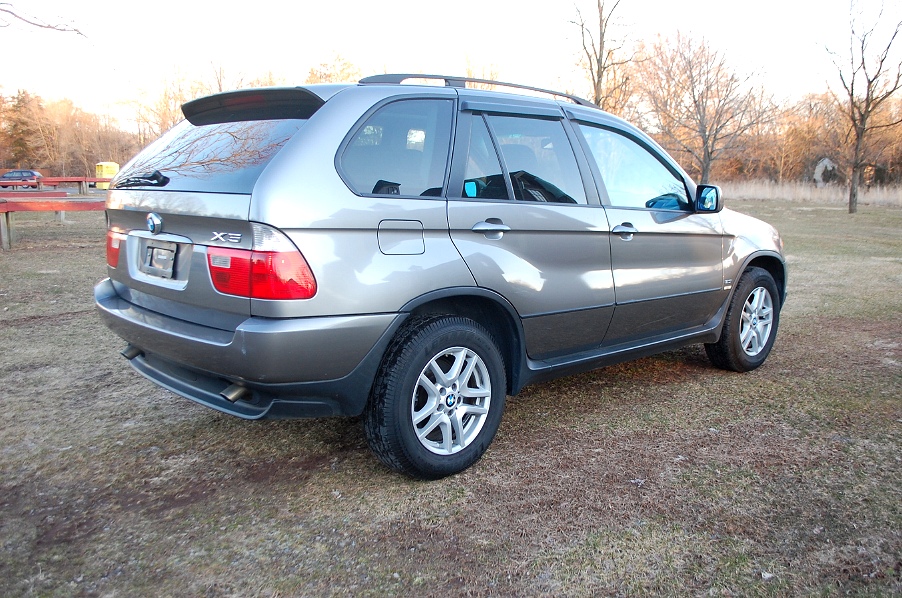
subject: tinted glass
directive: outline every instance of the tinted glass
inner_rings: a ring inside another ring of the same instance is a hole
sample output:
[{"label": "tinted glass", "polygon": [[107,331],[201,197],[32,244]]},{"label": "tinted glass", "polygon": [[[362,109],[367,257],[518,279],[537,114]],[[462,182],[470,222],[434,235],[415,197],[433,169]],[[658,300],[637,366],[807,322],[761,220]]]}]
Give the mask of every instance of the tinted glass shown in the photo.
[{"label": "tinted glass", "polygon": [[684,183],[648,150],[630,138],[607,129],[581,124],[579,128],[586,140],[600,172],[612,206],[637,208],[687,210],[691,208]]},{"label": "tinted glass", "polygon": [[354,135],[341,157],[341,169],[345,181],[358,194],[421,196],[440,196],[443,187],[450,144],[453,102],[449,100],[420,99],[393,102],[376,111]]},{"label": "tinted glass", "polygon": [[236,193],[251,193],[258,177],[269,162],[282,147],[301,127],[306,120],[271,120],[267,121],[247,121],[198,126],[183,121],[145,149],[116,176],[113,184],[126,184],[127,180],[158,171],[170,180],[164,185],[148,186],[168,191],[190,191]]},{"label": "tinted glass", "polygon": [[509,171],[515,196],[517,200],[565,203],[587,203],[575,156],[561,121],[532,118],[491,115],[488,120],[497,139],[505,163]]},{"label": "tinted glass", "polygon": [[498,156],[492,142],[485,123],[481,116],[474,116],[471,120],[471,130],[464,184],[461,193],[462,197],[497,199],[510,199]]}]

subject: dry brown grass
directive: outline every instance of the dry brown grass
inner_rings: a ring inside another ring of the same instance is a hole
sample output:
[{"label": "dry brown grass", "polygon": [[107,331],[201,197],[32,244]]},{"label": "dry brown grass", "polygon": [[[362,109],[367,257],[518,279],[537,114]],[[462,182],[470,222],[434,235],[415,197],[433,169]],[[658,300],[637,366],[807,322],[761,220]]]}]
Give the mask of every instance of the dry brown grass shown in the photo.
[{"label": "dry brown grass", "polygon": [[855,217],[818,205],[733,201],[733,207],[765,217],[783,231],[791,264],[790,291],[774,353],[764,367],[745,376],[714,370],[698,346],[529,388],[509,402],[498,438],[481,462],[459,476],[433,483],[415,482],[388,472],[370,456],[357,420],[245,422],[194,405],[144,382],[117,354],[122,344],[101,325],[92,310],[91,286],[104,275],[102,215],[74,213],[64,225],[38,215],[18,220],[19,239],[11,252],[0,253],[0,380],[5,423],[0,428],[0,595],[82,596],[523,595],[886,595],[902,593],[902,224],[902,209],[864,207]]},{"label": "dry brown grass", "polygon": [[[804,182],[789,182],[777,183],[767,180],[753,180],[723,183],[723,190],[728,202],[740,200],[750,200],[772,202],[811,202],[824,205],[844,206],[848,204],[849,190],[848,186],[841,184],[832,184],[819,187],[812,183]],[[882,207],[902,207],[902,186],[873,186],[860,188],[859,204]]]}]

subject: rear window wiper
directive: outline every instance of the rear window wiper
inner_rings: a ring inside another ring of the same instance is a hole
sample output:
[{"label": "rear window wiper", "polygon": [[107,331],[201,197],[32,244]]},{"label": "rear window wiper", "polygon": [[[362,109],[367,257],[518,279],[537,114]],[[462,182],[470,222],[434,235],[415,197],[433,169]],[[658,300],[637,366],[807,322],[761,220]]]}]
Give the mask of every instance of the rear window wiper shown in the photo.
[{"label": "rear window wiper", "polygon": [[123,188],[143,186],[150,186],[163,187],[169,183],[170,178],[162,174],[158,169],[150,173],[142,174],[125,178],[115,184],[115,188]]}]

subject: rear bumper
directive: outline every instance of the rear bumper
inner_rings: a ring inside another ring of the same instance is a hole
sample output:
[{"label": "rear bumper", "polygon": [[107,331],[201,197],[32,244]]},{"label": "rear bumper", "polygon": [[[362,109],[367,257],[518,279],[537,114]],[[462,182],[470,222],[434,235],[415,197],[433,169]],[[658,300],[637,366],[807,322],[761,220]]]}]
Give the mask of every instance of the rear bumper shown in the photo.
[{"label": "rear bumper", "polygon": [[[405,317],[402,313],[314,318],[277,319],[250,317],[231,331],[196,325],[135,306],[119,297],[108,278],[95,286],[95,304],[105,324],[130,344],[124,353],[137,371],[159,385],[185,397],[220,411],[248,419],[271,417],[319,417],[333,415],[357,415],[362,412],[386,346]],[[233,403],[220,393],[231,387],[238,387],[240,398]]]}]

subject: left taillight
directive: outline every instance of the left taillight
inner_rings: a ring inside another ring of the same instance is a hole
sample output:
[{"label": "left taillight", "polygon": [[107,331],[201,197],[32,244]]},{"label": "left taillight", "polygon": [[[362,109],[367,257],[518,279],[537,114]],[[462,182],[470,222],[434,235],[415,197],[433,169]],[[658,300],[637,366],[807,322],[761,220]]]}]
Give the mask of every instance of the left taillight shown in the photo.
[{"label": "left taillight", "polygon": [[308,299],[314,296],[317,290],[316,280],[305,258],[289,239],[277,230],[254,223],[254,248],[250,250],[211,247],[207,248],[207,261],[213,286],[221,293],[257,299],[279,300],[294,299]]},{"label": "left taillight", "polygon": [[107,263],[109,266],[114,268],[118,266],[120,250],[124,245],[127,239],[127,235],[123,233],[108,230],[106,248]]}]

